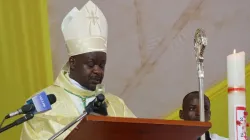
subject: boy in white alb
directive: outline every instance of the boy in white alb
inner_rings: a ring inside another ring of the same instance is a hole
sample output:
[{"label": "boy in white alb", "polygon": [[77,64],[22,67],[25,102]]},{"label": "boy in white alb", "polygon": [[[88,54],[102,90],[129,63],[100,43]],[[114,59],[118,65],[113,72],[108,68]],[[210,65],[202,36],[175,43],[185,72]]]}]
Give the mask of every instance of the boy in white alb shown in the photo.
[{"label": "boy in white alb", "polygon": [[[199,103],[199,93],[198,91],[194,91],[189,93],[184,97],[182,105],[182,110],[180,110],[179,114],[180,118],[186,121],[198,121],[200,120]],[[204,103],[205,117],[205,121],[210,121],[211,114],[210,107],[210,101],[209,99],[205,94],[204,99]],[[226,138],[218,136],[220,135],[214,134],[210,134],[208,130],[206,133],[206,140],[229,140]],[[200,138],[197,139],[200,140]]]}]

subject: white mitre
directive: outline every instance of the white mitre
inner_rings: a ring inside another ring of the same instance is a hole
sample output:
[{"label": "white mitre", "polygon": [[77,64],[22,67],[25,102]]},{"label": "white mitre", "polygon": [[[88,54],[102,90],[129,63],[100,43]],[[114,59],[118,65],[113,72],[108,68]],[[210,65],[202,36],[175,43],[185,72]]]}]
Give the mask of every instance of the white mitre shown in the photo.
[{"label": "white mitre", "polygon": [[104,15],[100,9],[91,1],[89,1],[81,8],[80,12],[77,8],[73,8],[65,17],[61,25],[61,29],[66,43],[67,44],[68,56],[72,56],[85,53],[92,52],[96,51],[107,52],[107,37],[108,31],[107,33],[108,28],[107,21]]}]

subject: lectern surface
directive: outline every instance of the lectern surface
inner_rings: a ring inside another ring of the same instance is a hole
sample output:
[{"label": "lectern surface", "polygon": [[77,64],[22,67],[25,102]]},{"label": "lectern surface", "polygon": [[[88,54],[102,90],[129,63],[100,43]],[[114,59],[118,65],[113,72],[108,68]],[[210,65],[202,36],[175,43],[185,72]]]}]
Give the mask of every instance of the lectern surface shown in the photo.
[{"label": "lectern surface", "polygon": [[135,118],[120,118],[114,117],[92,116],[88,116],[78,124],[78,125],[68,136],[65,140],[194,140],[201,135],[211,127],[211,123],[207,122],[178,121],[172,120],[147,119]]}]

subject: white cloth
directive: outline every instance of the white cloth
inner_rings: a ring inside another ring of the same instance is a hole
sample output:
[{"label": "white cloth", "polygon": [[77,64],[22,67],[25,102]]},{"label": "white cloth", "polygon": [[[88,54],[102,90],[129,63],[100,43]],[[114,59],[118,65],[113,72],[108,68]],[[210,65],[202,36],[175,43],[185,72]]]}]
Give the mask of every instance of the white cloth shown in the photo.
[{"label": "white cloth", "polygon": [[[75,106],[80,114],[85,110],[82,100],[82,99],[72,94],[69,94],[70,97]],[[87,89],[85,88],[79,84],[79,83],[74,80],[70,78],[71,83],[77,87],[77,88],[82,89]],[[86,105],[87,105],[96,98],[94,97],[90,97],[92,98],[87,98],[86,101]]]},{"label": "white cloth", "polygon": [[225,138],[220,136],[216,134],[210,134],[210,136],[211,140],[228,140],[228,138]]}]

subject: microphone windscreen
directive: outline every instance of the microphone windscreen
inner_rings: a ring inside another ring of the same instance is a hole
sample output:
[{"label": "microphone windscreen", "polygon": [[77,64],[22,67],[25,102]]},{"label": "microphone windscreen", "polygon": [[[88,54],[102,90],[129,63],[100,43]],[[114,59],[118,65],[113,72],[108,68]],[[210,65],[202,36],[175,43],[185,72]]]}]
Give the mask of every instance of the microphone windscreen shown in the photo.
[{"label": "microphone windscreen", "polygon": [[29,100],[25,103],[30,104],[34,104],[35,108],[34,112],[31,113],[42,113],[46,111],[51,110],[51,104],[55,103],[56,101],[56,96],[53,94],[51,94],[47,95],[44,91],[34,96]]},{"label": "microphone windscreen", "polygon": [[56,101],[57,100],[55,95],[54,94],[50,94],[48,95],[47,96],[49,101],[51,105],[55,103]]}]

